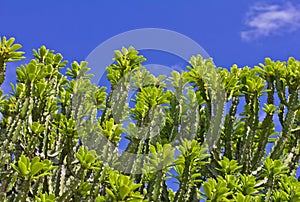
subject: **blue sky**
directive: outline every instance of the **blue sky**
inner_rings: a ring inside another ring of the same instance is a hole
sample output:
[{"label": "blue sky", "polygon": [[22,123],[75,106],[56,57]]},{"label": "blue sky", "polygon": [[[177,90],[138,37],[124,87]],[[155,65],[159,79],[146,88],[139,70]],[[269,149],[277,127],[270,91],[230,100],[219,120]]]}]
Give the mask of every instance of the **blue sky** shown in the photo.
[{"label": "blue sky", "polygon": [[[213,0],[202,1],[196,0],[172,0],[160,1],[156,0],[148,1],[135,0],[123,1],[118,0],[112,1],[66,1],[39,1],[35,0],[23,1],[2,1],[0,3],[0,36],[15,37],[17,42],[22,44],[27,58],[31,58],[32,50],[44,45],[63,54],[64,58],[70,61],[75,60],[79,61],[84,60],[93,49],[106,40],[121,33],[135,29],[146,28],[159,28],[172,30],[185,35],[199,43],[213,59],[217,66],[228,67],[236,63],[239,67],[256,65],[264,61],[264,57],[270,57],[275,60],[287,60],[288,57],[292,56],[299,60],[300,56],[300,1],[291,0],[287,1],[279,0],[259,1],[233,0],[235,1]],[[16,67],[24,62],[13,64],[8,64],[7,79],[2,87],[8,93],[9,83],[14,81]]]},{"label": "blue sky", "polygon": [[23,45],[28,57],[32,49],[44,44],[48,47],[60,52],[69,60],[83,60],[98,44],[115,35],[134,29],[151,27],[169,29],[183,34],[193,39],[205,49],[214,60],[217,65],[226,67],[236,63],[241,66],[247,65],[252,66],[261,62],[266,56],[276,59],[285,60],[290,56],[298,57],[300,51],[299,47],[300,43],[300,22],[299,1],[278,1],[251,1],[242,0],[230,1],[223,1],[219,0],[205,1],[190,0],[186,1],[171,0],[160,1],[156,0],[150,1],[139,1],[135,0],[125,1],[56,1],[39,1],[33,0],[29,1],[1,1],[0,16],[1,22],[0,35],[13,36]]}]

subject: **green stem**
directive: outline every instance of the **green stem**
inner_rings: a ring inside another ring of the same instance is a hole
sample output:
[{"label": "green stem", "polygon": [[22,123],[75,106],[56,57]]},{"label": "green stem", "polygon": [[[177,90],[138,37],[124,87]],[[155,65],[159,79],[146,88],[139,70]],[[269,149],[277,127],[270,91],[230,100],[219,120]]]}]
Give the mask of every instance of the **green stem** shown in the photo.
[{"label": "green stem", "polygon": [[232,104],[230,108],[229,114],[226,118],[224,126],[225,127],[224,131],[225,135],[225,150],[224,157],[225,155],[228,159],[232,159],[233,157],[233,127],[234,121],[236,118],[237,107],[239,103],[239,98],[238,96],[234,96],[232,99]]},{"label": "green stem", "polygon": [[30,187],[30,183],[29,179],[24,179],[22,183],[20,188],[21,188],[20,192],[18,192],[17,196],[16,201],[20,201],[25,202],[28,196],[28,194]]},{"label": "green stem", "polygon": [[295,115],[296,112],[294,108],[295,104],[298,100],[298,93],[299,92],[295,91],[289,96],[288,111],[285,120],[283,128],[281,133],[274,146],[273,146],[271,151],[270,154],[271,159],[278,159],[279,157],[282,153],[290,134],[291,134],[292,124],[294,123]]},{"label": "green stem", "polygon": [[6,75],[6,64],[3,59],[2,60],[0,55],[0,88],[4,82]]}]

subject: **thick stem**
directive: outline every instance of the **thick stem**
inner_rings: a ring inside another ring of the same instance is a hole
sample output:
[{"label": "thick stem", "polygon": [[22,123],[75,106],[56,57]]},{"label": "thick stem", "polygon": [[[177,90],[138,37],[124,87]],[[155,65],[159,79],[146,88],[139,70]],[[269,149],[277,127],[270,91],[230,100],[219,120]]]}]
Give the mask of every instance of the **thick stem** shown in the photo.
[{"label": "thick stem", "polygon": [[238,96],[234,96],[232,99],[232,105],[231,105],[229,114],[226,118],[224,127],[225,127],[224,131],[225,135],[225,150],[224,157],[225,155],[228,159],[232,159],[233,157],[233,127],[234,121],[236,118],[237,107],[239,103],[239,98]]},{"label": "thick stem", "polygon": [[4,82],[6,75],[6,63],[2,60],[4,59],[0,59],[0,88]]},{"label": "thick stem", "polygon": [[290,95],[290,97],[288,105],[288,111],[285,120],[284,124],[283,129],[278,139],[275,143],[275,144],[272,148],[272,150],[270,154],[271,159],[278,159],[279,157],[282,153],[287,141],[290,134],[291,134],[292,124],[294,123],[295,115],[296,112],[294,108],[295,104],[298,100],[298,92],[296,91]]}]

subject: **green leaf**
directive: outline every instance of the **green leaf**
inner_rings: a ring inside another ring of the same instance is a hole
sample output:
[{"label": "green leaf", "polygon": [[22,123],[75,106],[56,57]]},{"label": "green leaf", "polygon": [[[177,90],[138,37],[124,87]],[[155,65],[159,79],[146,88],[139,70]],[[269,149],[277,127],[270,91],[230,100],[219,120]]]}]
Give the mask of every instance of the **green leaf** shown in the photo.
[{"label": "green leaf", "polygon": [[23,45],[17,44],[13,44],[15,45],[11,46],[9,50],[11,51],[15,51],[23,47],[21,46]]},{"label": "green leaf", "polygon": [[29,172],[27,167],[26,164],[21,161],[18,161],[18,166],[20,171],[23,176],[26,176]]},{"label": "green leaf", "polygon": [[91,154],[87,154],[85,158],[85,161],[88,163],[93,163],[95,161],[95,157]]},{"label": "green leaf", "polygon": [[122,200],[124,200],[126,196],[127,196],[130,191],[130,188],[128,186],[124,185],[125,186],[121,186],[119,189],[119,194]]},{"label": "green leaf", "polygon": [[112,197],[115,199],[116,199],[116,197],[112,191],[110,189],[106,188],[105,187],[106,192]]},{"label": "green leaf", "polygon": [[43,169],[44,164],[40,162],[38,162],[34,163],[31,167],[31,176],[34,176]]}]

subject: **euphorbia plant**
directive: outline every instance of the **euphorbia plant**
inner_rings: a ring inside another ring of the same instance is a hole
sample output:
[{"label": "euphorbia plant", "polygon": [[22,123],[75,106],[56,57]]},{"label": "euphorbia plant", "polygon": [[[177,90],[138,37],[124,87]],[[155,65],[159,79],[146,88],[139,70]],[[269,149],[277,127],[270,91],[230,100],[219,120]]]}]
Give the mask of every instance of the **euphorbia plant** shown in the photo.
[{"label": "euphorbia plant", "polygon": [[[253,68],[246,67],[216,68],[211,59],[205,60],[198,55],[191,58],[189,66],[183,72],[173,71],[168,79],[164,74],[156,77],[143,67],[144,57],[131,46],[115,52],[114,63],[107,67],[107,78],[112,86],[98,86],[92,83],[87,62],[74,62],[69,65],[62,55],[44,47],[35,50],[31,61],[17,68],[17,77],[9,96],[1,91],[0,108],[1,115],[0,130],[0,197],[2,201],[176,201],[300,201],[300,184],[296,178],[296,173],[299,163],[299,132],[300,104],[299,100],[300,76],[300,62],[290,57],[287,62],[276,61],[266,58],[265,62]],[[0,84],[3,83],[7,63],[23,59],[20,45],[13,44],[14,40],[2,37],[0,45]],[[123,152],[117,151],[124,137],[130,141]],[[178,188],[168,180],[178,183]],[[133,94],[131,103],[127,97]],[[279,125],[280,130],[275,130],[275,125]],[[267,152],[266,148],[271,148],[271,152]]]}]

